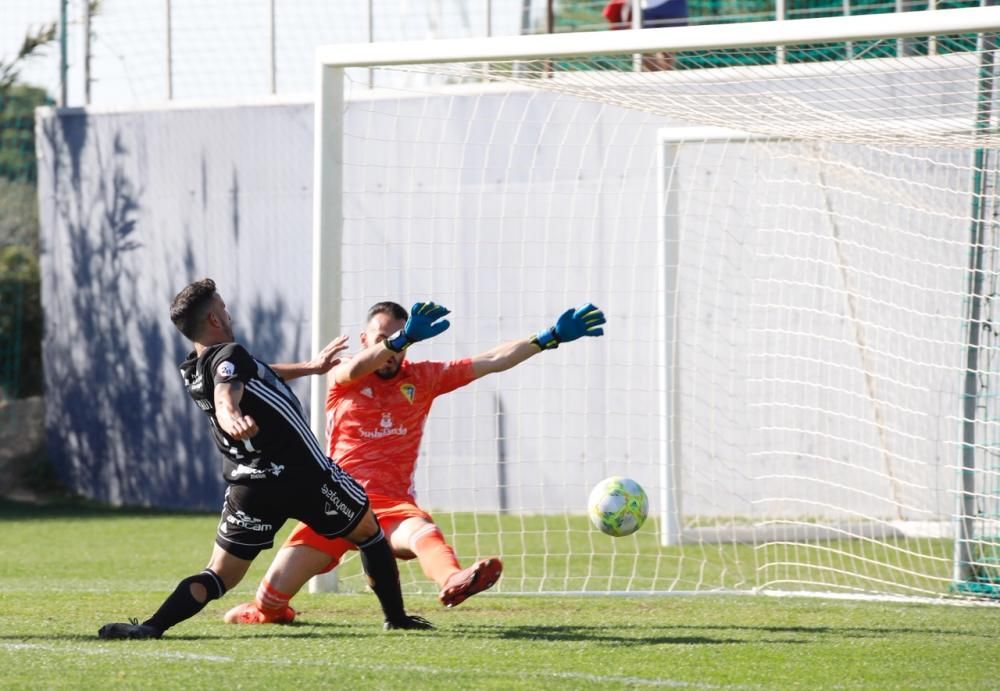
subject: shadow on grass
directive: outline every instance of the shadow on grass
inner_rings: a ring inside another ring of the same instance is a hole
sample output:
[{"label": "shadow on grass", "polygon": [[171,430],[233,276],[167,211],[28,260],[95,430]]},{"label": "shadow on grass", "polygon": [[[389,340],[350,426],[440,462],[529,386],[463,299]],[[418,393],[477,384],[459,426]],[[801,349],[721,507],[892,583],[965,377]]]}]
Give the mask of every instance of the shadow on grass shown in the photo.
[{"label": "shadow on grass", "polygon": [[[618,646],[624,643],[629,646],[646,645],[727,645],[754,642],[749,638],[736,638],[725,636],[712,637],[695,633],[681,634],[676,631],[676,627],[667,626],[657,633],[645,633],[623,640],[621,636],[607,633],[603,628],[595,626],[519,626],[498,628],[479,632],[491,638],[559,642],[595,642]],[[781,643],[806,643],[809,641],[783,639]],[[464,626],[462,634],[468,633]]]},{"label": "shadow on grass", "polygon": [[229,634],[194,634],[176,633],[172,630],[167,632],[162,640],[179,641],[237,640],[242,641],[254,641],[275,639],[298,640],[319,640],[343,638],[354,640],[361,638],[376,638],[382,635],[380,627],[370,626],[370,632],[360,628],[354,628],[343,626],[333,626],[322,631],[312,630],[313,626],[307,625],[298,626],[293,625],[282,625],[279,630],[270,629],[266,630],[256,629],[249,631],[240,627]]},{"label": "shadow on grass", "polygon": [[993,640],[996,636],[974,633],[961,629],[899,627],[883,626],[862,627],[850,626],[840,627],[818,626],[814,627],[806,626],[743,626],[706,625],[687,627],[699,630],[736,631],[745,631],[754,635],[761,633],[796,634],[805,634],[816,637],[833,636],[840,638],[882,638],[887,636],[924,635],[931,634],[945,636],[958,636],[963,637],[980,636]]},{"label": "shadow on grass", "polygon": [[[666,625],[655,630],[624,639],[619,635],[609,635],[599,626],[503,626],[445,626],[429,631],[384,632],[376,622],[345,623],[317,621],[260,627],[234,627],[225,633],[188,633],[172,630],[166,633],[163,640],[182,642],[215,641],[249,641],[273,639],[295,640],[366,639],[381,640],[385,637],[417,635],[436,639],[460,637],[464,639],[474,638],[494,640],[603,643],[616,646],[624,644],[630,646],[687,645],[698,646],[743,644],[804,645],[820,643],[827,638],[842,639],[897,636],[911,634],[925,636],[930,632],[924,629],[900,628],[775,627],[715,626],[690,627]],[[0,634],[0,641],[28,643],[37,642],[104,642],[96,636],[96,624],[93,635],[76,633],[56,634]],[[935,630],[935,634],[967,637],[970,633],[960,630]],[[788,633],[804,635],[783,638],[779,635]],[[732,636],[730,632],[742,632],[744,636]],[[125,645],[135,642],[121,641]]]},{"label": "shadow on grass", "polygon": [[635,632],[635,636],[624,639],[619,635],[605,634],[602,628],[597,626],[551,625],[527,626],[461,626],[454,633],[467,637],[521,640],[603,642],[614,645],[696,645],[762,643],[787,644],[812,644],[828,638],[841,639],[880,638],[911,635],[924,636],[930,633],[934,635],[968,637],[970,632],[958,629],[935,629],[888,627],[771,626],[717,625],[688,626],[682,625],[666,625],[651,629],[647,625]]},{"label": "shadow on grass", "polygon": [[[168,631],[160,641],[192,642],[205,641],[243,641],[277,639],[300,640],[348,638],[354,640],[361,638],[378,638],[387,634],[382,631],[380,627],[373,624],[367,627],[354,627],[346,625],[334,626],[324,626],[322,630],[313,630],[313,625],[295,625],[281,626],[279,631],[272,628],[267,630],[255,629],[251,631],[243,628],[233,629],[231,633],[219,634],[199,634]],[[24,643],[53,642],[75,643],[84,642],[101,642],[131,644],[138,642],[123,639],[106,641],[96,634],[101,624],[94,624],[94,634],[69,633],[21,634],[0,634],[0,642]]]}]

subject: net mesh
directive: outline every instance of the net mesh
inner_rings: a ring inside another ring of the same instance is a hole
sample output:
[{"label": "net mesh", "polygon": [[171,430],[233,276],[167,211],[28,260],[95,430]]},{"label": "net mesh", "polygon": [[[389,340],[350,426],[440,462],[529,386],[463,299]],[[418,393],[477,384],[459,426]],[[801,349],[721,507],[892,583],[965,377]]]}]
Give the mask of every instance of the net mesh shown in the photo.
[{"label": "net mesh", "polygon": [[[983,290],[973,291],[969,264],[977,257],[992,267],[996,172],[993,45],[972,35],[691,53],[669,56],[675,69],[652,71],[643,56],[423,65],[376,69],[372,83],[350,82],[344,117],[343,314],[362,317],[372,296],[435,300],[453,308],[455,328],[419,352],[436,360],[465,356],[546,326],[567,307],[593,300],[609,314],[606,338],[573,345],[440,399],[428,425],[415,487],[465,558],[500,553],[509,564],[499,588],[509,592],[633,592],[781,590],[944,597],[989,589],[996,573],[997,484],[991,267]],[[610,539],[590,529],[583,511],[589,488],[607,474],[633,476],[651,496],[653,518],[633,537]],[[970,437],[962,407],[971,392],[979,404]],[[971,528],[956,547],[954,527],[964,519]],[[418,571],[409,570],[409,588],[427,589]],[[983,335],[979,348],[969,348],[972,330]],[[961,467],[972,447],[975,471]]]}]

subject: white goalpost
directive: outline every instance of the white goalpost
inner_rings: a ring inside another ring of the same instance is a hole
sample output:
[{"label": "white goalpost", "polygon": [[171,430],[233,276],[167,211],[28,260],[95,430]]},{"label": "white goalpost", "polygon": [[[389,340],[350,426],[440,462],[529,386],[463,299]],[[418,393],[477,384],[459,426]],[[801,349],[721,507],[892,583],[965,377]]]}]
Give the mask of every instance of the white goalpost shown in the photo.
[{"label": "white goalpost", "polygon": [[[755,592],[968,600],[1000,597],[1000,340],[993,308],[1000,278],[995,33],[1000,30],[1000,8],[979,8],[778,22],[470,40],[328,46],[317,50],[314,169],[313,344],[316,349],[338,333],[356,334],[370,303],[433,300],[452,308],[450,331],[409,351],[410,359],[466,357],[545,327],[567,307],[593,300],[609,317],[605,337],[565,346],[440,398],[429,419],[414,484],[421,504],[432,512],[464,562],[498,553],[507,567],[497,590],[508,593],[668,593]],[[585,515],[588,490],[609,474],[633,477],[651,496],[650,520],[637,534],[616,540],[591,529]],[[635,55],[670,52],[675,70],[637,72]],[[411,563],[401,568],[407,592],[434,592],[434,586]],[[322,439],[324,390],[317,381],[312,394],[313,428]],[[356,560],[341,568],[341,587],[362,588]]]}]

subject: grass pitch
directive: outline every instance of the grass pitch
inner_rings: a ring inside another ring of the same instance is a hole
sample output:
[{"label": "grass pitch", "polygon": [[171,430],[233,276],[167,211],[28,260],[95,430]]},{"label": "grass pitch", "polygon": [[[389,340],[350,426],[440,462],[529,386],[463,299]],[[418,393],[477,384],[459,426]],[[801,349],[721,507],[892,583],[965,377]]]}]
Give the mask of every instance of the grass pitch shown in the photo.
[{"label": "grass pitch", "polygon": [[205,566],[217,516],[110,511],[70,507],[37,509],[0,503],[0,688],[108,688],[216,689],[221,688],[551,689],[667,687],[730,688],[862,688],[939,689],[1000,688],[1000,608],[760,597],[558,597],[481,594],[453,610],[443,610],[430,595],[407,596],[409,610],[428,616],[439,628],[430,632],[382,632],[376,599],[368,593],[301,595],[294,602],[303,614],[292,626],[238,627],[221,623],[222,612],[250,596],[274,552],[263,553],[239,588],[157,641],[99,641],[95,632],[103,622],[147,617],[181,578]]}]

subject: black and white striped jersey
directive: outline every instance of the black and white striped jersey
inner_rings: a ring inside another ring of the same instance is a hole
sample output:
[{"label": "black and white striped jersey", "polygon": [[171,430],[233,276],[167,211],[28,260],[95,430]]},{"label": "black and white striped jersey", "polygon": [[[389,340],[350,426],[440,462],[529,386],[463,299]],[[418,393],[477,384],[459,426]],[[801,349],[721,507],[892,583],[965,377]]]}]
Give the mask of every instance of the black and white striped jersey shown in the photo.
[{"label": "black and white striped jersey", "polygon": [[[225,343],[208,347],[198,357],[193,351],[180,367],[185,386],[193,400],[209,417],[215,442],[225,458],[223,469],[224,479],[231,484],[256,484],[263,481],[273,481],[305,464],[316,464],[327,470],[331,464],[310,428],[298,399],[284,381],[266,364],[254,358],[239,343]],[[253,438],[241,441],[232,438],[221,429],[216,418],[214,391],[216,384],[235,380],[244,383],[244,391],[239,404],[241,411],[256,421],[259,431]]]}]

